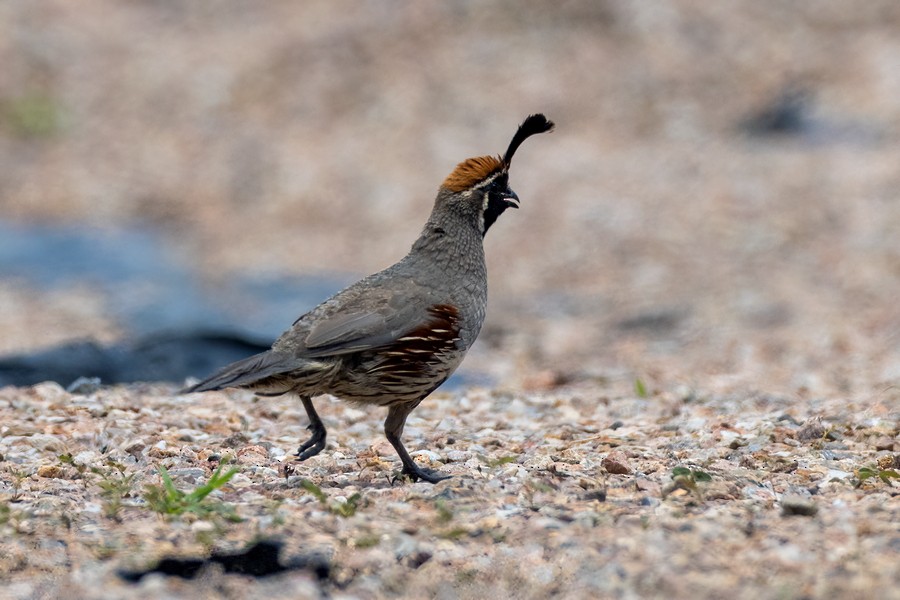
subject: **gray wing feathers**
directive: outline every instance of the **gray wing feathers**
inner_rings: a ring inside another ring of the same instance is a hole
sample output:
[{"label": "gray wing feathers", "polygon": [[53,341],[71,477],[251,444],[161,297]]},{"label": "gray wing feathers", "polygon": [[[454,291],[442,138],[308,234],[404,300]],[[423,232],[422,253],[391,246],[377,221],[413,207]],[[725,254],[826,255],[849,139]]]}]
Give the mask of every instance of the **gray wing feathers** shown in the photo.
[{"label": "gray wing feathers", "polygon": [[375,313],[370,313],[348,321],[335,323],[333,328],[331,321],[325,322],[312,331],[301,354],[305,358],[316,358],[343,355],[388,345],[419,324],[420,318],[411,311],[404,311],[404,315],[395,315],[391,318]]},{"label": "gray wing feathers", "polygon": [[339,314],[327,320],[320,322],[313,326],[305,341],[306,348],[313,351],[330,347],[337,346],[352,348],[357,345],[360,340],[367,337],[366,333],[383,331],[385,326],[385,317],[380,313],[366,312],[368,313]]},{"label": "gray wing feathers", "polygon": [[299,358],[317,358],[343,355],[388,345],[429,318],[427,310],[434,302],[429,296],[429,291],[407,280],[407,288],[401,292],[384,288],[370,288],[365,295],[360,295],[356,289],[351,288],[339,294],[296,322],[293,328],[284,334],[275,345],[276,349]]}]

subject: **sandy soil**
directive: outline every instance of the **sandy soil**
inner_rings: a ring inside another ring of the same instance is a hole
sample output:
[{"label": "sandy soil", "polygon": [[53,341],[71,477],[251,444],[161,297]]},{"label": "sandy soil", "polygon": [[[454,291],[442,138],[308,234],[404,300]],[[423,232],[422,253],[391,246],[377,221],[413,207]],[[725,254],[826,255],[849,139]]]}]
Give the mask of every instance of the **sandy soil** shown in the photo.
[{"label": "sandy soil", "polygon": [[[414,413],[407,436],[420,459],[455,477],[439,486],[389,484],[397,462],[379,433],[381,417],[322,398],[331,445],[320,457],[284,470],[305,432],[303,411],[289,399],[258,401],[243,393],[179,396],[161,386],[114,388],[74,397],[54,385],[0,390],[0,597],[87,597],[478,597],[900,598],[900,482],[885,474],[900,468],[900,203],[896,150],[900,127],[900,7],[891,1],[794,3],[673,1],[651,5],[619,2],[512,2],[384,4],[290,3],[11,2],[0,5],[0,218],[13,222],[155,227],[208,285],[250,273],[373,272],[403,255],[428,213],[436,184],[464,157],[501,151],[524,115],[542,110],[559,124],[556,132],[523,146],[511,178],[523,207],[494,226],[486,243],[492,287],[488,323],[464,368],[488,374],[495,387],[436,394]],[[0,284],[2,350],[23,351],[86,335],[109,341],[127,332],[88,283],[48,293],[11,279]],[[259,535],[284,539],[286,556],[325,556],[331,572],[321,581],[306,569],[256,580],[211,568],[193,582],[153,575],[131,585],[116,570],[146,566],[159,557],[238,549]],[[184,490],[205,482],[220,457],[232,457],[241,472],[213,497],[245,519],[159,517],[143,499],[164,464]],[[808,94],[784,132],[758,132],[747,121],[792,88]],[[114,517],[102,486],[133,475]],[[360,493],[354,515],[340,516],[342,501]],[[328,498],[319,502],[302,482],[315,482]]]}]

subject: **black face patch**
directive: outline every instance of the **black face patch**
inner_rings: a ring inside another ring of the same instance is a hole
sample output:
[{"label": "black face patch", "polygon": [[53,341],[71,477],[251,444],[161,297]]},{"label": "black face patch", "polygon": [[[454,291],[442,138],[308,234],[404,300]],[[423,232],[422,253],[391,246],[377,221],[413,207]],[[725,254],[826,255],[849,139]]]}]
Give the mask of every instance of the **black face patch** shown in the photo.
[{"label": "black face patch", "polygon": [[508,174],[503,174],[493,181],[487,188],[487,200],[484,212],[484,223],[483,234],[485,234],[490,227],[497,219],[510,205],[509,198],[515,197],[508,185]]}]

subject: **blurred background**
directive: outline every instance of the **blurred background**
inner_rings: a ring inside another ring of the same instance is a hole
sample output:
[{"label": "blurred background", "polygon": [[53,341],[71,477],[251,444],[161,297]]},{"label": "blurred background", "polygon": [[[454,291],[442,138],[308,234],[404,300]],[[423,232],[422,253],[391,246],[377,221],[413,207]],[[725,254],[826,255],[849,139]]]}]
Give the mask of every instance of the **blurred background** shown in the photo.
[{"label": "blurred background", "polygon": [[[156,335],[210,334],[240,345],[264,345],[327,294],[402,257],[420,230],[440,182],[462,158],[502,151],[526,114],[545,111],[558,130],[524,144],[510,177],[523,208],[504,215],[486,239],[491,295],[487,326],[460,373],[470,381],[537,390],[584,379],[640,378],[651,389],[750,389],[790,395],[900,396],[900,206],[900,4],[892,0],[784,2],[778,0],[629,2],[623,0],[419,2],[237,2],[11,0],[0,8],[0,355],[26,355],[83,339],[130,350]],[[199,377],[213,364],[191,364]]]}]

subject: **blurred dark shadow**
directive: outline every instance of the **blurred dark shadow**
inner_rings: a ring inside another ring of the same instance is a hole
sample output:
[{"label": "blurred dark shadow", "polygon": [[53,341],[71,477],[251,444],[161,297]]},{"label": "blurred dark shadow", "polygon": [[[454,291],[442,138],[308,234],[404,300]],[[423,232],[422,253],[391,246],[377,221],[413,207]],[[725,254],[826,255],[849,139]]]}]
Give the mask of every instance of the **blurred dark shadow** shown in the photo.
[{"label": "blurred dark shadow", "polygon": [[27,385],[50,380],[66,386],[80,377],[99,378],[105,384],[151,381],[183,382],[187,377],[202,377],[230,362],[267,349],[275,338],[301,313],[352,281],[351,275],[272,279],[250,278],[233,281],[212,291],[167,252],[164,237],[150,229],[100,230],[75,226],[67,227],[29,226],[0,223],[0,276],[14,280],[39,294],[55,288],[86,284],[103,296],[109,312],[128,336],[120,344],[104,345],[91,340],[74,341],[39,351],[0,358],[0,385]]}]

